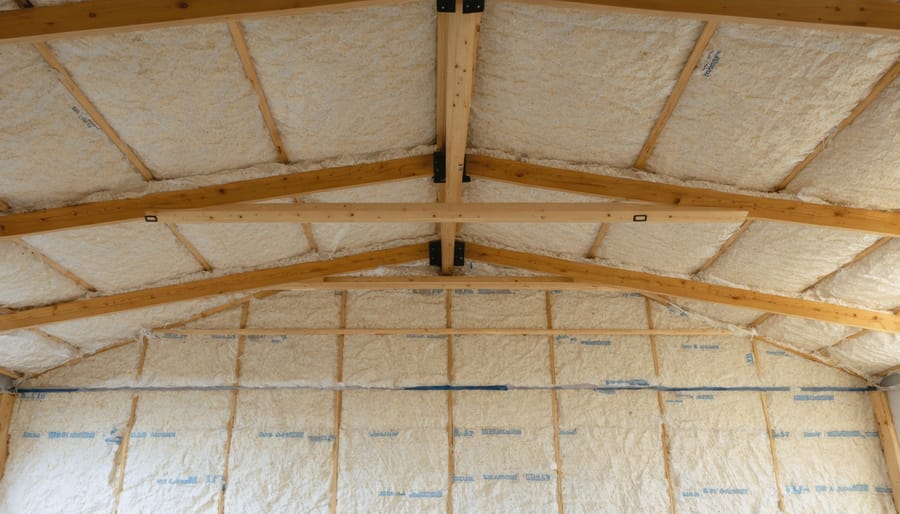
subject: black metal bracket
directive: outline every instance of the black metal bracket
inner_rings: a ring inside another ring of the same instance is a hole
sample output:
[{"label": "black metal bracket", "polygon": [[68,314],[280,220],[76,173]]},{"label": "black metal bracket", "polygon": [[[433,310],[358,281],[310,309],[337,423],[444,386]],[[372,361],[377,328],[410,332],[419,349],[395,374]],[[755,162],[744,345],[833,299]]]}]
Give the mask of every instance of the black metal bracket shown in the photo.
[{"label": "black metal bracket", "polygon": [[145,215],[144,218],[146,222],[158,222],[158,217],[155,215]]},{"label": "black metal bracket", "polygon": [[484,0],[463,0],[463,13],[479,13],[484,11]]},{"label": "black metal bracket", "polygon": [[[441,241],[439,240],[429,242],[429,264],[432,266],[442,267],[442,254]],[[465,262],[464,256],[465,254],[465,242],[457,240],[454,244],[453,266],[464,266]]]},{"label": "black metal bracket", "polygon": [[[484,12],[484,0],[463,0],[463,8],[462,10],[463,14]],[[441,12],[446,13],[451,12],[455,12],[456,0],[437,0],[436,2],[437,12]]]},{"label": "black metal bracket", "polygon": [[455,8],[456,0],[437,0],[436,4],[437,12],[455,12]]},{"label": "black metal bracket", "polygon": [[[433,183],[446,183],[446,156],[444,151],[434,152],[433,161]],[[466,164],[464,159],[462,182],[466,183],[471,182],[471,177],[466,174]]]}]

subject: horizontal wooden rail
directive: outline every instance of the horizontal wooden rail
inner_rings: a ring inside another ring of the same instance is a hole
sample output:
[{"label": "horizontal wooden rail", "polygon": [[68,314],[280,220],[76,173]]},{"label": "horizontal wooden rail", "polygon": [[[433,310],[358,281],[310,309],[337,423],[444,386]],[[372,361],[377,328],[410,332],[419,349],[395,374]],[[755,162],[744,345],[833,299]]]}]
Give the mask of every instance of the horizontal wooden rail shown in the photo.
[{"label": "horizontal wooden rail", "polygon": [[157,329],[152,332],[159,334],[194,335],[232,335],[255,336],[304,335],[477,335],[537,335],[541,336],[562,335],[597,335],[642,336],[654,335],[669,336],[728,336],[737,335],[726,330],[716,329],[645,329],[605,328],[589,329],[562,328],[550,329],[520,328],[291,328],[287,328],[203,329]]}]

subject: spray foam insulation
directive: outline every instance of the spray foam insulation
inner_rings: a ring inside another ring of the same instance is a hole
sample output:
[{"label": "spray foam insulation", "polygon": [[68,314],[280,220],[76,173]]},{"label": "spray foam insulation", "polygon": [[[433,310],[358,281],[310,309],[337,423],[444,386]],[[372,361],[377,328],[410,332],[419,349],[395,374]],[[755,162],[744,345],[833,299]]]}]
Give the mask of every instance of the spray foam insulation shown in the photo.
[{"label": "spray foam insulation", "polygon": [[448,481],[447,418],[447,394],[439,391],[374,391],[347,391],[343,393],[343,414],[341,418],[339,475],[337,504],[339,512],[443,512],[446,504],[445,494]]},{"label": "spray foam insulation", "polygon": [[826,346],[834,345],[846,337],[856,332],[856,328],[843,325],[802,318],[783,316],[771,316],[757,327],[758,333],[762,336],[782,342],[805,351],[814,351]]},{"label": "spray foam insulation", "polygon": [[900,239],[893,239],[884,245],[859,261],[837,273],[816,286],[812,291],[816,296],[825,300],[836,299],[854,304],[865,305],[871,308],[887,310],[900,307],[900,246]]},{"label": "spray foam insulation", "polygon": [[20,372],[33,373],[61,364],[66,361],[77,356],[76,352],[71,348],[31,331],[17,331],[0,334],[0,361],[3,367]]},{"label": "spray foam insulation", "polygon": [[564,472],[562,485],[563,501],[566,512],[585,514],[599,512],[651,512],[664,511],[669,501],[661,436],[657,394],[649,391],[560,391],[559,396],[559,432],[560,458]]},{"label": "spray foam insulation", "polygon": [[[460,237],[469,240],[484,241],[489,244],[526,251],[583,257],[589,252],[600,226],[596,224],[572,223],[534,224],[530,223],[483,223],[481,224],[461,224],[460,229]],[[574,202],[597,203],[611,200],[598,197],[546,190],[502,183],[489,180],[479,180],[475,183],[464,187],[463,202],[471,203],[494,202]]]},{"label": "spray foam insulation", "polygon": [[77,229],[48,234],[28,236],[25,241],[104,293],[137,287],[201,270],[200,266],[185,247],[179,242],[165,226],[137,221],[125,223]]},{"label": "spray foam insulation", "polygon": [[300,223],[230,223],[228,224],[189,224],[179,225],[178,229],[207,261],[213,269],[256,267],[306,253],[311,249]]},{"label": "spray foam insulation", "polygon": [[777,511],[777,488],[760,392],[730,392],[726,393],[685,391],[661,393],[664,407],[664,419],[670,429],[668,437],[675,494],[675,508],[677,512],[736,512],[749,513]]},{"label": "spray foam insulation", "polygon": [[447,336],[393,335],[384,336],[366,335],[350,335],[345,337],[344,346],[343,383],[350,386],[379,387],[407,387],[440,385],[447,384]]},{"label": "spray foam insulation", "polygon": [[352,328],[438,328],[446,326],[446,291],[423,289],[417,290],[383,291],[349,291],[347,301],[347,327]]},{"label": "spray foam insulation", "polygon": [[842,363],[853,369],[865,374],[872,375],[900,364],[900,337],[896,334],[871,331],[866,331],[862,335],[848,339],[833,347],[828,349],[828,354]]},{"label": "spray foam insulation", "polygon": [[[143,180],[60,83],[55,73],[34,48],[26,45],[4,45],[0,50],[0,110],[5,114],[0,121],[0,179],[3,183],[2,200],[15,209],[33,210],[57,203],[71,202],[96,191],[120,191],[139,185]],[[41,180],[35,182],[34,173],[40,169]]]},{"label": "spray foam insulation", "polygon": [[547,328],[547,322],[544,291],[490,290],[460,290],[453,293],[451,316],[454,328]]},{"label": "spray foam insulation", "polygon": [[182,512],[215,513],[223,485],[224,453],[232,394],[224,391],[150,391],[139,394],[136,419],[130,437],[127,460],[119,508],[119,512]]},{"label": "spray foam insulation", "polygon": [[81,287],[43,263],[29,251],[14,243],[7,241],[0,241],[0,261],[3,265],[0,269],[0,305],[11,308],[45,304],[77,298],[85,292]]},{"label": "spray foam insulation", "polygon": [[141,331],[188,318],[205,310],[225,303],[233,299],[234,295],[224,295],[216,297],[173,303],[103,315],[78,319],[46,325],[42,327],[46,332],[63,339],[87,352],[91,353],[116,342],[137,337]]},{"label": "spray foam insulation", "polygon": [[227,26],[223,24],[203,24],[190,26],[54,41],[50,46],[78,84],[124,141],[132,147],[157,178],[172,178],[238,168],[276,160],[276,155],[257,104],[258,98],[245,74]]},{"label": "spray foam insulation", "polygon": [[[660,365],[660,383],[672,387],[733,386],[758,386],[755,363],[749,337],[721,336],[656,336],[655,340]],[[708,328],[703,320],[694,318],[682,310],[653,303],[652,308],[652,327],[658,329]]]},{"label": "spray foam insulation", "polygon": [[855,122],[831,140],[828,146],[786,189],[801,196],[817,198],[837,203],[861,207],[886,210],[896,209],[900,202],[900,132],[897,128],[897,121],[900,117],[900,80],[896,80],[865,110]]},{"label": "spray foam insulation", "polygon": [[845,32],[805,30],[796,28],[722,23],[709,43],[649,160],[648,167],[661,174],[684,179],[700,179],[756,190],[771,190],[830,133],[866,95],[877,81],[900,55],[900,38]]},{"label": "spray foam insulation", "polygon": [[[313,234],[319,248],[319,253],[325,256],[346,250],[361,251],[399,242],[417,241],[436,234],[435,225],[430,223],[379,223],[375,224],[359,223],[344,224],[338,223],[312,224]],[[435,201],[437,190],[430,178],[380,184],[329,192],[316,193],[304,196],[304,200],[308,202],[351,203],[379,201],[388,203],[395,202],[399,203],[416,202],[430,203]]]},{"label": "spray foam insulation", "polygon": [[232,385],[235,381],[235,360],[237,353],[237,335],[184,335],[177,338],[167,337],[149,339],[142,375],[142,385],[156,385],[168,387],[209,386],[221,386]]},{"label": "spray foam insulation", "polygon": [[330,485],[332,470],[332,447],[334,443],[334,393],[329,391],[244,391],[239,392],[229,460],[228,484],[225,490],[225,512],[290,512],[329,513]]},{"label": "spray foam insulation", "polygon": [[811,392],[777,392],[765,393],[771,419],[779,470],[784,490],[786,512],[848,512],[887,513],[894,512],[890,490],[890,483],[886,474],[875,418],[869,401],[859,401],[864,395],[839,391]]},{"label": "spray foam insulation", "polygon": [[361,154],[394,149],[403,149],[432,143],[435,135],[435,7],[427,2],[408,1],[397,4],[252,20],[243,23],[251,54],[290,160],[321,159],[350,154]]},{"label": "spray foam insulation", "polygon": [[850,260],[877,240],[875,235],[857,232],[792,224],[765,222],[754,222],[715,263],[702,274],[705,278],[729,284],[736,284],[757,290],[793,293],[799,293]]},{"label": "spray foam insulation", "polygon": [[[695,21],[604,13],[590,10],[568,8],[564,9],[515,3],[487,3],[480,35],[471,116],[470,146],[474,148],[501,150],[517,154],[579,162],[598,162],[623,167],[632,165],[663,106],[699,33],[701,24]],[[584,48],[605,49],[599,52],[585,52]]]},{"label": "spray foam insulation", "polygon": [[639,224],[624,223],[611,225],[596,254],[598,258],[604,259],[629,266],[638,266],[642,268],[669,273],[693,273],[715,254],[724,242],[739,228],[739,224]]},{"label": "spray foam insulation", "polygon": [[721,304],[712,303],[682,298],[677,298],[676,302],[678,306],[692,313],[694,313],[719,321],[731,324],[740,325],[746,325],[752,322],[765,313],[758,310]]},{"label": "spray foam insulation", "polygon": [[[644,385],[656,382],[649,336],[589,335],[583,336],[557,335],[553,338],[555,347],[557,382],[562,385],[590,385],[601,386]],[[648,329],[644,297],[637,295],[625,295],[610,293],[555,292],[551,297],[553,328],[584,328],[601,327],[631,329]]]},{"label": "spray foam insulation", "polygon": [[102,393],[22,393],[17,399],[10,428],[10,449],[5,475],[0,483],[0,511],[11,513],[88,513],[113,512],[115,484],[117,479],[116,458],[121,448],[122,435],[128,421],[132,394],[122,392]]},{"label": "spray foam insulation", "polygon": [[19,387],[24,389],[35,388],[103,388],[132,387],[138,385],[136,377],[141,355],[142,343],[133,342],[97,354],[76,362],[65,365],[38,375],[22,382]]},{"label": "spray foam insulation", "polygon": [[759,359],[760,377],[763,384],[770,387],[818,387],[822,384],[837,388],[864,388],[868,386],[865,380],[835,368],[825,366],[818,362],[800,356],[768,344],[757,342],[757,354]]}]

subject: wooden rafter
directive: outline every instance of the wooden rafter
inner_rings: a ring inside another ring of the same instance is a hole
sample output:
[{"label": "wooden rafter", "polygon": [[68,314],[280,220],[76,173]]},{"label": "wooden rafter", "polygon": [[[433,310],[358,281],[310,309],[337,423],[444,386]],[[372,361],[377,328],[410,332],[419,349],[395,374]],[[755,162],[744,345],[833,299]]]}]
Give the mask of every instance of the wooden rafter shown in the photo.
[{"label": "wooden rafter", "polygon": [[788,199],[761,197],[735,193],[587,173],[489,157],[469,155],[466,169],[469,175],[499,181],[554,190],[682,206],[713,207],[748,211],[748,219],[794,223],[860,231],[893,237],[900,237],[900,212],[894,212],[811,203]]},{"label": "wooden rafter", "polygon": [[142,220],[147,209],[199,208],[296,196],[302,194],[429,176],[433,173],[431,155],[411,157],[376,163],[347,166],[241,181],[186,190],[155,193],[138,198],[104,201],[7,215],[0,218],[0,238],[28,235],[96,225]]},{"label": "wooden rafter", "polygon": [[[94,0],[85,2],[0,13],[0,42],[40,41],[49,39],[203,23],[229,21],[257,17],[294,14],[303,12],[390,3],[382,0],[198,0],[178,2],[163,0]],[[727,21],[751,21],[757,23],[810,26],[840,30],[895,33],[900,30],[900,9],[893,0],[837,0],[828,4],[820,2],[800,2],[786,3],[780,0],[721,0],[682,0],[666,2],[655,0],[526,0],[532,3],[555,5],[572,5],[684,18]]]},{"label": "wooden rafter", "polygon": [[233,40],[247,77],[257,95],[259,108],[281,163],[286,164],[290,162],[282,140],[257,73],[245,39],[244,34],[239,22],[231,20],[228,25]]},{"label": "wooden rafter", "polygon": [[35,248],[20,238],[14,238],[10,241],[31,254],[36,258],[55,271],[73,282],[88,292],[96,292],[96,288],[92,285],[65,267],[36,248]]},{"label": "wooden rafter", "polygon": [[900,333],[900,314],[847,307],[828,303],[763,293],[739,288],[716,285],[702,282],[577,262],[520,252],[498,249],[472,243],[468,243],[466,248],[467,258],[496,265],[511,266],[538,272],[571,277],[580,282],[628,288],[639,291],[766,311],[781,314],[825,321],[863,328],[869,328],[887,332]]},{"label": "wooden rafter", "polygon": [[369,269],[385,265],[400,264],[425,258],[427,254],[427,244],[414,244],[401,247],[364,253],[338,258],[328,261],[316,261],[252,271],[118,294],[59,303],[47,306],[24,309],[0,316],[0,331],[5,331],[147,307],[151,306],[224,294],[277,286],[282,284],[331,275]]},{"label": "wooden rafter", "polygon": [[431,222],[450,223],[689,223],[738,223],[746,219],[746,211],[700,207],[626,203],[529,203],[326,203],[231,205],[193,209],[150,210],[145,213],[147,218],[164,223],[277,223],[290,222],[313,223],[389,223],[406,222],[427,223]]},{"label": "wooden rafter", "polygon": [[[148,181],[155,179],[152,173],[130,146],[125,143],[114,129],[77,84],[69,72],[59,61],[46,43],[35,43],[35,47],[47,63],[51,67],[57,72],[60,81],[97,126],[125,156],[129,163]],[[15,12],[34,13],[43,9],[29,9]]]},{"label": "wooden rafter", "polygon": [[5,471],[5,467],[8,454],[9,434],[10,424],[16,399],[16,395],[8,392],[0,393],[0,479],[2,479]]},{"label": "wooden rafter", "polygon": [[183,246],[186,248],[193,257],[201,266],[204,271],[212,271],[212,266],[202,254],[187,238],[177,227],[175,224],[167,223],[166,226],[172,234],[179,242]]},{"label": "wooden rafter", "polygon": [[707,21],[690,54],[655,124],[651,130],[634,164],[634,168],[645,169],[648,160],[655,146],[656,142],[674,111],[694,71],[710,40],[718,28],[718,21]]},{"label": "wooden rafter", "polygon": [[0,200],[0,212],[7,212],[11,210],[9,205],[6,203],[1,199]]},{"label": "wooden rafter", "polygon": [[840,122],[801,162],[797,164],[785,178],[776,186],[775,191],[781,191],[787,188],[793,181],[827,146],[829,142],[841,132],[848,127],[874,102],[887,86],[891,84],[900,74],[900,61],[898,61],[885,73],[872,89],[859,103],[850,113],[847,117]]},{"label": "wooden rafter", "polygon": [[749,227],[751,223],[750,221],[746,221],[719,247],[720,248],[693,273],[698,274],[703,272],[710,268],[738,239]]},{"label": "wooden rafter", "polygon": [[591,247],[588,252],[586,258],[596,258],[597,253],[608,233],[610,225],[604,222],[599,228],[596,235]]},{"label": "wooden rafter", "polygon": [[[443,202],[452,204],[461,202],[469,119],[481,18],[481,12],[463,13],[464,0],[456,0],[455,12],[449,13],[440,13],[438,24],[446,23],[446,47],[437,53],[444,61],[444,71],[438,75],[445,81],[443,89],[444,98],[438,100],[438,107],[444,109],[443,130],[438,132],[445,138],[437,144],[443,148],[445,156],[445,170],[446,178],[443,190]],[[440,224],[441,248],[441,273],[450,274],[453,270],[454,245],[458,227],[456,222],[445,222]]]}]

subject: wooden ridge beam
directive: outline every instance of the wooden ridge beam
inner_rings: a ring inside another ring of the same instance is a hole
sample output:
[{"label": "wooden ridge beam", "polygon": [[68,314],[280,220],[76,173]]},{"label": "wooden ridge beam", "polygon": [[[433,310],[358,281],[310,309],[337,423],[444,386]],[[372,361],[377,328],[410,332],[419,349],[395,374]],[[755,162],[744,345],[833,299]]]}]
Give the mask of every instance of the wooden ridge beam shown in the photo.
[{"label": "wooden ridge beam", "polygon": [[498,249],[467,242],[466,258],[497,265],[511,266],[538,272],[571,277],[580,282],[628,288],[638,291],[761,310],[781,314],[900,334],[900,314],[847,307],[828,303],[763,293],[739,288],[716,285],[693,280],[674,278],[641,272],[582,263],[527,253]]},{"label": "wooden ridge beam", "polygon": [[466,169],[469,175],[499,181],[554,190],[674,205],[744,210],[748,212],[748,219],[802,224],[867,232],[892,237],[900,237],[900,212],[882,211],[823,204],[816,204],[790,199],[763,197],[626,178],[614,177],[575,171],[483,156],[469,155]]},{"label": "wooden ridge beam", "polygon": [[34,42],[62,38],[68,38],[205,23],[222,22],[263,17],[295,14],[394,3],[388,0],[194,0],[177,2],[168,0],[91,0],[84,2],[0,12],[0,43]]},{"label": "wooden ridge beam", "polygon": [[747,211],[701,207],[686,207],[667,205],[623,203],[531,203],[325,203],[230,205],[192,209],[149,210],[144,214],[148,221],[183,224],[190,223],[387,223],[407,222],[426,223],[432,222],[447,223],[687,223],[741,223],[746,217]]},{"label": "wooden ridge beam", "polygon": [[43,233],[103,224],[116,223],[143,219],[145,211],[155,209],[194,208],[218,206],[233,203],[248,202],[295,196],[301,194],[347,188],[372,184],[433,176],[432,155],[423,155],[381,162],[338,167],[241,181],[203,187],[195,189],[153,193],[137,198],[103,201],[8,215],[0,217],[0,239],[37,233]]},{"label": "wooden ridge beam", "polygon": [[829,2],[786,2],[782,0],[557,0],[517,0],[523,3],[563,7],[568,6],[590,7],[610,11],[680,18],[788,26],[837,30],[895,34],[900,31],[900,7],[895,0],[836,0]]},{"label": "wooden ridge beam", "polygon": [[[482,12],[467,13],[463,12],[464,0],[455,0],[455,12],[439,13],[438,27],[439,43],[446,43],[446,47],[437,53],[443,61],[443,69],[437,75],[446,82],[439,90],[443,92],[444,98],[438,100],[438,107],[446,110],[440,119],[445,123],[443,129],[437,132],[445,138],[437,144],[443,148],[445,159],[445,181],[442,198],[443,203],[453,204],[461,202],[463,178],[466,158],[467,138],[478,42]],[[445,274],[452,273],[455,240],[458,228],[456,222],[445,222],[440,225],[441,249],[441,271]]]},{"label": "wooden ridge beam", "polygon": [[406,246],[357,254],[326,261],[316,261],[258,270],[111,295],[59,303],[47,306],[24,309],[0,315],[0,331],[5,331],[141,308],[156,305],[276,286],[301,280],[370,269],[385,265],[399,264],[427,258],[427,244],[414,244]]}]

